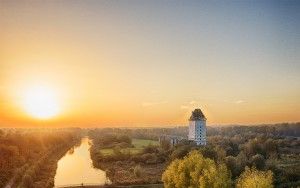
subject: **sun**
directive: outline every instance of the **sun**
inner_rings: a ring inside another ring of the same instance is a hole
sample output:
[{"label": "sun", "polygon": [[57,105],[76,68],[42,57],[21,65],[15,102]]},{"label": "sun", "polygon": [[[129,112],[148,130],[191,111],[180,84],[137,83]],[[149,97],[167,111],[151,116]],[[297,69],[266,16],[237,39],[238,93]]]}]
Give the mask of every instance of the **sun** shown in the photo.
[{"label": "sun", "polygon": [[27,113],[32,116],[39,119],[47,119],[51,118],[55,116],[59,113],[59,104],[55,90],[49,87],[45,86],[37,86],[27,90],[24,97],[24,107]]}]

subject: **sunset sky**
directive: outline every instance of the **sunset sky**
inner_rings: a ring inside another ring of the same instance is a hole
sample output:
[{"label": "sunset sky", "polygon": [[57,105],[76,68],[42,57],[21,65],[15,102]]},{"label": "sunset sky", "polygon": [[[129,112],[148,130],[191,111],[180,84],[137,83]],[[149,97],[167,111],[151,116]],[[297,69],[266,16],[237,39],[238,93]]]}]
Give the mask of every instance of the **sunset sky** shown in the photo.
[{"label": "sunset sky", "polygon": [[[33,1],[24,1],[0,0],[0,127],[38,127],[49,126],[58,127],[79,126],[83,127],[150,126],[166,126],[185,125],[192,110],[197,107],[202,109],[208,120],[208,125],[245,124],[288,122],[300,121],[300,1],[294,1],[139,1],[91,1],[87,0]],[[37,105],[41,93],[41,100],[53,110],[46,109],[47,114],[43,114]]]}]

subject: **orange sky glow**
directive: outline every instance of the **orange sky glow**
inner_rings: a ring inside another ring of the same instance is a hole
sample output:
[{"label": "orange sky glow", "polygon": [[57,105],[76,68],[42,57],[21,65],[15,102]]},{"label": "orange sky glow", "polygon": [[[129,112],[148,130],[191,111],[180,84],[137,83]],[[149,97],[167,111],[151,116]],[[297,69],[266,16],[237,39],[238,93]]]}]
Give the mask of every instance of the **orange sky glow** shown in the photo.
[{"label": "orange sky glow", "polygon": [[[0,127],[68,127],[72,126],[87,127],[148,126],[171,126],[186,125],[191,112],[195,108],[201,108],[208,119],[208,125],[249,124],[292,122],[300,121],[300,66],[299,39],[295,38],[300,26],[285,25],[284,17],[277,19],[278,13],[271,8],[261,7],[260,19],[253,15],[247,23],[243,19],[249,18],[247,14],[256,15],[257,9],[240,10],[239,6],[225,14],[220,7],[207,5],[206,9],[202,10],[200,5],[184,6],[176,4],[160,5],[150,2],[146,5],[138,1],[133,5],[114,2],[95,2],[88,5],[81,2],[71,4],[69,1],[41,3],[37,1],[29,3],[20,2],[0,1]],[[33,87],[47,88],[40,99]],[[40,100],[46,109],[40,108],[35,100]],[[289,14],[300,14],[289,9]],[[287,43],[277,42],[278,37]],[[289,30],[288,36],[284,29]]]}]

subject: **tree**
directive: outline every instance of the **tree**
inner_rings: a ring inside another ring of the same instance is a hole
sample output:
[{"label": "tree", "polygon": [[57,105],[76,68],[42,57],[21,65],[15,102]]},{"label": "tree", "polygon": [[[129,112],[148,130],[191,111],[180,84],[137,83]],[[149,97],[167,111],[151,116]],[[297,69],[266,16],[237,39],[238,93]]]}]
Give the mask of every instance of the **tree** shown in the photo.
[{"label": "tree", "polygon": [[215,161],[219,160],[218,159],[218,155],[214,147],[212,146],[204,146],[206,147],[201,147],[199,150],[201,153],[205,158],[209,158]]},{"label": "tree", "polygon": [[277,158],[278,148],[277,144],[274,139],[269,138],[264,144],[264,148],[266,153],[266,156],[269,157]]},{"label": "tree", "polygon": [[119,135],[117,139],[118,139],[119,142],[124,142],[130,144],[132,144],[132,140],[131,137],[130,137],[127,135]]},{"label": "tree", "polygon": [[237,162],[236,158],[232,156],[227,156],[225,160],[226,165],[229,170],[230,170],[233,177],[234,177],[238,176],[240,172],[239,173],[240,168],[239,170],[239,164]]},{"label": "tree", "polygon": [[160,143],[161,148],[165,150],[166,151],[170,149],[171,147],[170,141],[166,140],[162,140]]},{"label": "tree", "polygon": [[246,155],[243,151],[241,151],[236,158],[237,165],[239,170],[238,169],[239,173],[237,174],[240,174],[243,170],[247,164],[248,159]]},{"label": "tree", "polygon": [[180,158],[182,158],[188,154],[191,148],[190,146],[187,145],[183,146],[176,147],[175,151],[174,149],[170,157],[172,160]]},{"label": "tree", "polygon": [[258,140],[257,138],[250,140],[245,144],[244,148],[245,154],[246,152],[247,157],[250,157],[258,153],[260,153],[261,149],[261,145]]},{"label": "tree", "polygon": [[214,149],[217,155],[217,160],[220,162],[224,162],[226,157],[226,152],[222,147],[218,146],[217,145]]},{"label": "tree", "polygon": [[273,188],[273,173],[270,171],[260,171],[258,170],[254,167],[250,169],[249,167],[246,167],[245,170],[240,176],[237,181],[237,183],[236,187],[239,188],[254,188],[252,187],[261,188]]},{"label": "tree", "polygon": [[255,154],[257,155],[252,156],[251,160],[251,164],[256,167],[256,168],[260,170],[264,169],[265,165],[265,161],[264,156],[260,154]]},{"label": "tree", "polygon": [[231,175],[224,164],[217,165],[212,159],[204,158],[202,154],[194,150],[181,160],[177,159],[172,162],[167,168],[163,174],[162,179],[164,183],[164,188],[180,188],[184,187],[197,188],[206,188],[210,187],[217,188],[221,188],[231,187]]}]

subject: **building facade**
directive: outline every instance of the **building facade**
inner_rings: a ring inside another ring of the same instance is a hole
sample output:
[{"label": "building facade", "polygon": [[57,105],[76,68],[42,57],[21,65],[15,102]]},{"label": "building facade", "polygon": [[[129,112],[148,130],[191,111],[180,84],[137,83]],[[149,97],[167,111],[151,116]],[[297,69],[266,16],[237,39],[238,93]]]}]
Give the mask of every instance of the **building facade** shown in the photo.
[{"label": "building facade", "polygon": [[202,112],[201,109],[195,109],[192,113],[192,114],[189,120],[189,130],[188,139],[192,141],[196,142],[197,145],[206,145],[206,118]]},{"label": "building facade", "polygon": [[159,137],[159,141],[161,145],[163,141],[166,141],[170,143],[170,147],[171,145],[172,147],[179,143],[180,141],[184,139],[184,138],[180,136],[170,135],[162,135]]}]

